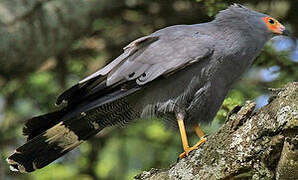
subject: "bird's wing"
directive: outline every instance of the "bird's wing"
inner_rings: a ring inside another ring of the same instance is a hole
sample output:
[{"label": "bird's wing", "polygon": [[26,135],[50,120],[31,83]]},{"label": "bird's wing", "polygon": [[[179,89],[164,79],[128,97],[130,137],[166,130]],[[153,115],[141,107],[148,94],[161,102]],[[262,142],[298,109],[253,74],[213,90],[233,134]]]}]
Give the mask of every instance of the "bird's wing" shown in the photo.
[{"label": "bird's wing", "polygon": [[124,62],[132,55],[136,53],[139,49],[144,48],[154,41],[158,40],[158,36],[145,36],[134,41],[124,48],[124,52],[110,63],[82,80],[81,81],[65,91],[59,96],[56,102],[56,105],[60,105],[62,102],[66,102],[69,104],[80,101],[82,99],[87,96],[89,96],[92,94],[100,92],[100,94],[103,94],[112,89],[116,84],[112,86],[107,86],[107,79],[108,73],[112,72],[115,69]]},{"label": "bird's wing", "polygon": [[71,101],[77,97],[80,99],[88,94],[92,94],[96,93],[103,94],[114,87],[124,83],[134,81],[139,87],[150,82],[160,76],[172,73],[186,66],[199,61],[199,60],[210,56],[213,52],[213,40],[210,36],[197,33],[182,33],[178,35],[161,35],[155,32],[154,34],[137,39],[124,48],[124,53],[106,66],[82,80],[77,84],[60,95],[56,104],[60,104],[63,100],[67,101]]},{"label": "bird's wing", "polygon": [[153,80],[162,75],[167,74],[182,68],[212,54],[213,50],[213,42],[210,37],[206,35],[192,34],[182,34],[178,36],[161,36],[155,41],[151,43],[145,47],[137,48],[141,45],[134,42],[125,48],[128,49],[139,49],[124,61],[119,62],[118,66],[105,73],[107,73],[107,86],[120,82],[132,80],[136,80],[137,84],[143,85]]},{"label": "bird's wing", "polygon": [[123,54],[122,54],[110,63],[104,67],[100,69],[96,72],[85,78],[78,83],[82,84],[85,83],[91,79],[96,77],[105,75],[111,72],[118,67],[132,55],[136,53],[139,50],[143,48],[144,49],[150,44],[155,41],[158,40],[158,36],[146,36],[135,40],[125,47],[122,49],[124,50]]}]

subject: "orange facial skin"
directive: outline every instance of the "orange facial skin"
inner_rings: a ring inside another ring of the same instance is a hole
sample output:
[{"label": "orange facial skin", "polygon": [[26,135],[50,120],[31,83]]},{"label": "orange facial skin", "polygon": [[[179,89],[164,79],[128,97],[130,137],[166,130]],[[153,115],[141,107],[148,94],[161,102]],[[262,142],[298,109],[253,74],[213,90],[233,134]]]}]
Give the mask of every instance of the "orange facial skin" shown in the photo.
[{"label": "orange facial skin", "polygon": [[274,18],[270,17],[264,17],[262,18],[265,23],[266,24],[268,29],[275,34],[279,34],[279,35],[283,34],[283,32],[285,29],[285,27],[276,20]]}]

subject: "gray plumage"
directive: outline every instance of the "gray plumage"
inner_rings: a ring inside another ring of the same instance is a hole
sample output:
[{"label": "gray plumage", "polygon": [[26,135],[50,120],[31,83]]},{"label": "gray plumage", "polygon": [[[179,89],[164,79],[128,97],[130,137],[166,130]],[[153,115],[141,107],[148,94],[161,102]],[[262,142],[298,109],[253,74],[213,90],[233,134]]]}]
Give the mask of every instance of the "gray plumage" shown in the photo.
[{"label": "gray plumage", "polygon": [[233,5],[219,13],[214,20],[208,23],[189,25],[176,25],[159,30],[150,35],[137,39],[124,48],[124,53],[106,66],[83,80],[65,92],[58,98],[57,105],[67,101],[67,106],[59,111],[29,119],[25,126],[24,134],[28,136],[28,142],[19,148],[8,159],[12,169],[29,172],[45,166],[55,160],[107,126],[116,125],[124,125],[135,119],[155,116],[160,117],[173,126],[177,126],[176,117],[178,113],[185,117],[186,126],[190,126],[198,123],[209,122],[213,119],[233,83],[247,70],[261,51],[264,45],[273,35],[262,19],[267,15],[250,10],[240,5]]}]

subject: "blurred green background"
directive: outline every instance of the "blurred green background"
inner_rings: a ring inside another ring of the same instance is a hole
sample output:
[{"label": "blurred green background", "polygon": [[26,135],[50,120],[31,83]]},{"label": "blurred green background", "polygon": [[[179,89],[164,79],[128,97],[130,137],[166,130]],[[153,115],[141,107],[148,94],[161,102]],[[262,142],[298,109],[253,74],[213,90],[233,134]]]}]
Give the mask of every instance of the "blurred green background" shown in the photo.
[{"label": "blurred green background", "polygon": [[[56,99],[61,92],[121,54],[123,47],[136,38],[147,35],[161,28],[177,24],[190,24],[206,22],[212,20],[218,11],[225,8],[233,2],[225,0],[125,0],[119,2],[119,9],[110,12],[93,23],[92,32],[74,43],[69,51],[56,57],[49,58],[38,70],[21,77],[16,77],[8,81],[0,77],[0,149],[1,153],[0,170],[0,179],[60,180],[69,179],[91,180],[102,179],[131,179],[143,170],[148,170],[152,167],[159,168],[167,167],[175,162],[182,149],[179,133],[166,130],[159,120],[144,120],[124,128],[112,128],[106,129],[98,135],[50,165],[31,174],[21,174],[9,171],[5,159],[16,147],[24,143],[25,139],[22,135],[22,127],[26,119],[56,109],[54,105]],[[297,65],[298,59],[298,50],[294,39],[278,37],[268,43],[262,53],[255,62],[252,69],[234,85],[233,89],[229,94],[217,116],[211,125],[202,127],[207,134],[213,134],[224,121],[228,113],[237,105],[241,105],[247,100],[256,100],[259,108],[266,104],[269,94],[268,87],[274,88],[281,87],[288,82],[298,81]],[[239,1],[235,0],[234,2],[243,4],[255,10],[270,14],[288,27],[293,33],[294,38],[298,36],[298,5],[297,0],[247,0]],[[192,143],[196,142],[197,138],[190,133],[189,136]]]}]

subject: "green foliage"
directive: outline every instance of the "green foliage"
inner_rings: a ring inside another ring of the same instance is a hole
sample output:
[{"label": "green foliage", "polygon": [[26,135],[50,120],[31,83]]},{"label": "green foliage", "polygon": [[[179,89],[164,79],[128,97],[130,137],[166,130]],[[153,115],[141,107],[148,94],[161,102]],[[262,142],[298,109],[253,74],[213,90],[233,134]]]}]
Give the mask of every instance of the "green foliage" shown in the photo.
[{"label": "green foliage", "polygon": [[198,2],[203,2],[205,7],[206,7],[207,12],[208,16],[212,17],[212,16],[216,15],[219,11],[220,10],[224,9],[226,8],[228,4],[227,3],[220,0],[204,0],[206,1],[200,0],[195,0]]}]

